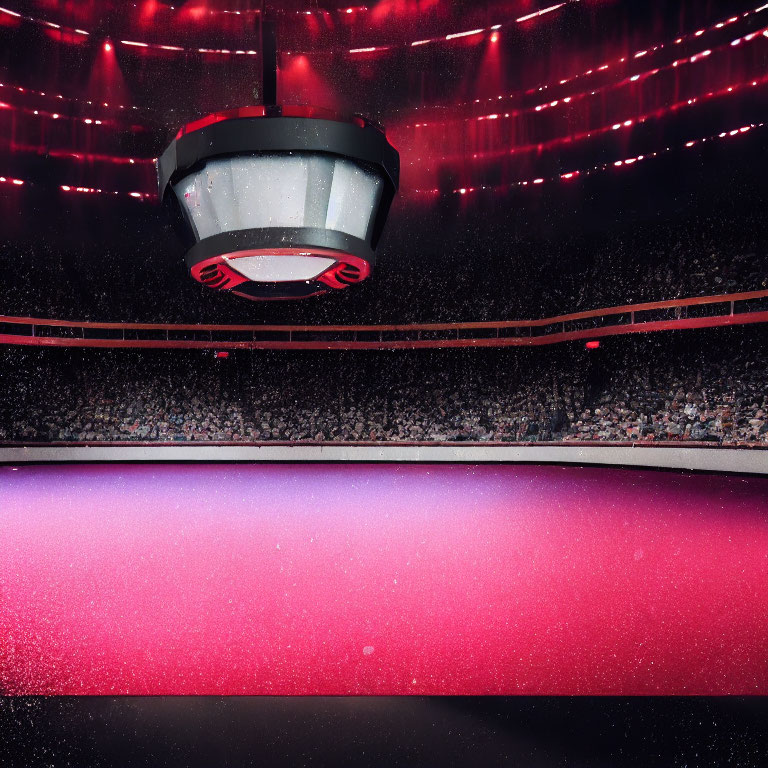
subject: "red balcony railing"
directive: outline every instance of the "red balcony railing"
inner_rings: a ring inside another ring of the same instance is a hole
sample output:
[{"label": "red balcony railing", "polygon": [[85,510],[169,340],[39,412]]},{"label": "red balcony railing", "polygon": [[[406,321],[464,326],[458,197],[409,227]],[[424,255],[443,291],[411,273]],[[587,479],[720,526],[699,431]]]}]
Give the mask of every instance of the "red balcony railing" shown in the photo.
[{"label": "red balcony railing", "polygon": [[626,334],[740,325],[768,322],[768,290],[689,298],[597,309],[535,320],[391,325],[219,325],[107,323],[5,316],[0,316],[0,344],[51,347],[226,349],[302,349],[306,350],[355,349],[398,349],[537,346]]}]

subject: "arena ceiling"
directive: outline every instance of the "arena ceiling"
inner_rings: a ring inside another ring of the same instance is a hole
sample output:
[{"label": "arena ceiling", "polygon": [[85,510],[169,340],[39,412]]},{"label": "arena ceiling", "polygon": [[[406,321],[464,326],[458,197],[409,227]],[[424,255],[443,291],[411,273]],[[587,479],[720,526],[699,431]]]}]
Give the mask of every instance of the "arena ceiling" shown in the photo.
[{"label": "arena ceiling", "polygon": [[[618,0],[489,0],[485,2],[438,0],[374,0],[364,5],[294,0],[266,5],[280,32],[280,101],[364,114],[383,123],[401,158],[400,192],[382,242],[382,268],[396,271],[417,252],[431,276],[446,257],[435,238],[450,231],[458,248],[485,252],[485,264],[503,243],[505,259],[514,267],[515,238],[532,235],[547,240],[635,219],[696,215],[733,217],[764,203],[765,108],[768,85],[768,5],[762,0],[687,0],[677,3]],[[261,4],[230,0],[171,2],[1,0],[0,19],[0,195],[10,262],[17,251],[42,264],[87,240],[97,261],[104,250],[127,252],[131,258],[181,260],[175,239],[159,234],[155,161],[182,124],[212,112],[259,103],[258,29]],[[461,233],[470,230],[454,214],[473,216],[471,242]]]}]

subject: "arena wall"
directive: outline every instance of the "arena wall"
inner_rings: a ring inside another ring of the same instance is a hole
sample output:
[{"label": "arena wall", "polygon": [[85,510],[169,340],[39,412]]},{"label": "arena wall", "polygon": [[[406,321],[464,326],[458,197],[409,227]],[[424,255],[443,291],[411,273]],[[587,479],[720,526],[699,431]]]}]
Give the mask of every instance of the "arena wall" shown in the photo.
[{"label": "arena wall", "polygon": [[559,444],[536,445],[524,444],[402,444],[367,443],[289,444],[284,443],[240,444],[147,443],[114,444],[0,445],[0,463],[175,462],[331,462],[518,463],[595,465],[756,474],[768,474],[768,447],[723,447],[674,443],[660,444],[611,444],[607,445]]}]

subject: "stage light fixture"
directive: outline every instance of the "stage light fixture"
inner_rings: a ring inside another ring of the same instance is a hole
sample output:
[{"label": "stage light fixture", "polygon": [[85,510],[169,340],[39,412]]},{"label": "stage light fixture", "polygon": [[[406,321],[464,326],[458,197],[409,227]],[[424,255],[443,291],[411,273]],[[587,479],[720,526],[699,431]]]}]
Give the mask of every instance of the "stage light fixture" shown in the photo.
[{"label": "stage light fixture", "polygon": [[266,20],[264,3],[259,18],[263,105],[215,113],[183,127],[157,162],[159,197],[168,208],[187,249],[186,262],[193,278],[210,287],[255,300],[298,299],[348,287],[369,277],[375,261],[374,253],[399,184],[399,156],[380,125],[358,115],[345,116],[317,107],[277,105],[277,44],[275,23]]},{"label": "stage light fixture", "polygon": [[187,247],[186,262],[193,278],[206,285],[256,300],[300,298],[346,287],[368,277],[375,262],[375,250],[399,182],[399,156],[377,124],[357,116],[346,118],[320,108],[273,106],[248,107],[214,114],[182,128],[158,162],[160,196],[171,211]]}]

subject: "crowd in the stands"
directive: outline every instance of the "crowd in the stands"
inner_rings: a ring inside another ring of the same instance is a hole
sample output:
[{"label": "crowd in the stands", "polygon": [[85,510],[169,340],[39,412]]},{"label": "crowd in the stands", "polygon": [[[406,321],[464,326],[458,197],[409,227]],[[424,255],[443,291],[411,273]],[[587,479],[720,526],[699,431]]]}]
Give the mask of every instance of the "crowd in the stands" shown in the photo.
[{"label": "crowd in the stands", "polygon": [[630,369],[614,372],[613,384],[596,395],[591,407],[576,415],[562,439],[568,440],[676,440],[704,441],[728,445],[747,443],[768,443],[768,359],[763,352],[749,359],[744,356],[734,368],[733,361],[714,361],[705,369],[651,377],[646,370]]},{"label": "crowd in the stands", "polygon": [[102,244],[67,242],[51,247],[33,239],[22,245],[9,241],[0,246],[0,315],[125,322],[298,323],[302,324],[444,322],[540,318],[576,311],[648,301],[768,289],[768,254],[766,224],[761,210],[754,218],[744,214],[736,226],[721,218],[695,217],[687,221],[629,223],[604,232],[576,231],[549,238],[497,215],[486,217],[477,212],[425,226],[415,213],[395,215],[384,237],[373,276],[358,286],[298,302],[255,303],[206,288],[191,280],[183,265],[182,250],[158,214],[135,224],[136,234],[105,232]]},{"label": "crowd in the stands", "polygon": [[5,391],[15,393],[0,404],[0,441],[313,441],[703,441],[721,444],[768,443],[768,352],[764,346],[744,345],[726,355],[702,347],[697,357],[635,341],[624,343],[620,354],[598,352],[592,359],[581,347],[532,351],[500,350],[428,353],[320,353],[274,356],[257,353],[251,357],[218,361],[209,353],[192,357],[183,353],[88,353],[74,361],[67,353],[16,353],[16,365],[6,366]]},{"label": "crowd in the stands", "polygon": [[[676,341],[661,333],[637,340],[613,340],[590,358],[581,345],[540,349],[351,353],[239,353],[222,362],[207,352],[30,351],[0,346],[0,441],[252,441],[688,441],[727,445],[768,442],[768,338],[760,329],[729,346],[724,331],[693,331]],[[691,213],[665,221],[657,217],[559,229],[550,237],[540,214],[536,228],[499,210],[487,215],[480,209],[432,220],[417,211],[400,211],[388,224],[373,277],[359,286],[307,301],[255,304],[199,286],[185,274],[180,247],[156,210],[116,228],[114,218],[74,221],[61,231],[61,242],[28,234],[26,241],[10,238],[0,243],[0,314],[104,321],[282,323],[308,324],[495,320],[546,317],[579,310],[692,296],[768,289],[768,221],[760,205],[732,216]],[[87,228],[87,247],[79,233]]]}]

